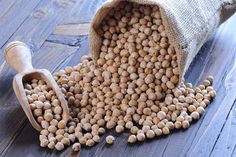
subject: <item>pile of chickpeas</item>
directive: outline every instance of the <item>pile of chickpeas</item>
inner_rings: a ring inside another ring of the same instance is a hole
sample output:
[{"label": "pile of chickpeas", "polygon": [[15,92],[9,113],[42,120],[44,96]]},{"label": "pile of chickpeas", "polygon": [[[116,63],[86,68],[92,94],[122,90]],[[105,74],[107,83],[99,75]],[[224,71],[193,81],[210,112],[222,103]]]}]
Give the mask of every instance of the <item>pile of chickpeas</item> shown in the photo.
[{"label": "pile of chickpeas", "polygon": [[[162,23],[160,12],[158,6],[141,5],[122,1],[120,5],[110,11],[100,25],[98,32],[102,38],[102,44],[99,57],[96,61],[87,56],[81,58],[81,63],[75,66],[66,68],[55,73],[54,78],[58,84],[68,102],[70,117],[67,124],[59,125],[60,120],[55,117],[57,113],[53,116],[53,121],[55,118],[56,129],[52,132],[48,128],[55,123],[46,121],[42,119],[41,124],[45,129],[40,132],[40,136],[41,146],[46,146],[52,149],[62,150],[64,146],[76,142],[72,147],[76,151],[80,151],[80,145],[92,146],[100,141],[100,136],[108,129],[115,129],[116,133],[129,132],[130,134],[127,140],[130,143],[141,142],[147,139],[151,139],[163,135],[167,135],[173,130],[182,128],[187,129],[193,120],[198,120],[211,100],[215,97],[216,93],[212,86],[213,81],[213,77],[209,76],[202,84],[194,88],[190,83],[184,83],[179,80],[179,69],[177,59],[177,55],[174,48],[169,41],[166,35],[165,28]],[[111,144],[116,140],[111,135],[106,138],[106,143]],[[43,115],[36,113],[38,120]],[[51,107],[56,109],[52,100]]]},{"label": "pile of chickpeas", "polygon": [[27,98],[34,117],[35,117],[36,120],[40,125],[42,129],[40,133],[41,135],[39,136],[40,142],[40,146],[43,147],[47,147],[51,149],[57,148],[56,149],[60,150],[64,149],[64,145],[69,145],[70,143],[75,141],[75,135],[65,134],[65,130],[66,123],[63,119],[62,114],[63,110],[61,106],[61,104],[56,94],[47,84],[44,80],[33,79],[29,82],[24,84],[24,86]]}]

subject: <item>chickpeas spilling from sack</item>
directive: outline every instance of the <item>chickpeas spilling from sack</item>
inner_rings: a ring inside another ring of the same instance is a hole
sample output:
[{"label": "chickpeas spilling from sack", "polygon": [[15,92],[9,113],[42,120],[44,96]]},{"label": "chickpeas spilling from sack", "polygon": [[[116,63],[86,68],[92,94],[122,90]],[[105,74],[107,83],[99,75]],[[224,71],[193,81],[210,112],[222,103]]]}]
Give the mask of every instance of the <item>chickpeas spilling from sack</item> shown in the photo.
[{"label": "chickpeas spilling from sack", "polygon": [[[102,38],[102,44],[99,57],[96,61],[87,55],[81,58],[82,63],[72,67],[68,67],[55,73],[54,78],[64,94],[69,106],[70,116],[68,123],[64,123],[61,119],[61,107],[52,91],[48,91],[48,96],[41,98],[40,93],[36,93],[29,96],[34,103],[32,110],[38,121],[44,129],[40,133],[40,146],[60,150],[76,142],[72,148],[76,151],[80,151],[80,145],[92,146],[100,142],[100,137],[108,129],[115,129],[116,133],[129,132],[130,134],[127,140],[130,143],[141,142],[147,139],[152,139],[159,136],[170,134],[173,129],[187,129],[194,120],[198,120],[211,100],[215,97],[216,93],[212,86],[213,81],[213,77],[209,76],[202,84],[196,87],[192,87],[191,83],[180,82],[179,76],[178,59],[174,48],[169,42],[164,28],[158,6],[140,5],[123,2],[118,6],[111,10],[100,25],[98,32]],[[43,82],[39,80],[36,84],[33,80],[31,86],[37,86],[31,89],[26,88],[26,92],[37,89]],[[110,144],[115,143],[115,138],[109,135],[106,139],[106,143]]]}]

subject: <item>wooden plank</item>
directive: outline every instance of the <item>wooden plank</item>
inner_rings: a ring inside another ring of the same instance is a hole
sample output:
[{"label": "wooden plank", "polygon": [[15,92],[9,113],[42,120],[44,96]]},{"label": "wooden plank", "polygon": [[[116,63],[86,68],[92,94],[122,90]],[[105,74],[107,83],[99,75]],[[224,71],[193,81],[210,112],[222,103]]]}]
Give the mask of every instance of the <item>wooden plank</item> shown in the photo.
[{"label": "wooden plank", "polygon": [[[200,120],[192,125],[187,131],[176,131],[169,136],[147,141],[144,143],[138,143],[134,145],[128,145],[126,141],[128,134],[117,135],[113,131],[106,133],[106,135],[101,138],[101,143],[91,148],[82,148],[81,156],[89,157],[92,156],[100,156],[104,157],[109,156],[122,156],[138,157],[145,156],[149,157],[154,156],[184,156],[189,155],[200,156],[209,156],[224,125],[227,116],[235,99],[234,92],[235,94],[235,68],[232,64],[234,61],[236,52],[234,46],[236,42],[235,37],[231,31],[235,31],[236,28],[233,27],[235,20],[220,29],[215,36],[213,41],[208,43],[203,51],[205,53],[200,53],[195,60],[186,76],[187,81],[197,84],[203,80],[208,74],[212,74],[216,77],[216,82],[214,85],[217,90],[218,94],[215,100],[208,108],[206,112]],[[51,50],[50,48],[44,48],[38,53],[36,55],[34,62],[40,58],[40,64],[36,65],[39,67],[48,67],[53,71],[57,70],[66,66],[67,65],[74,65],[78,63],[81,55],[88,52],[87,39],[80,41],[80,37],[69,37],[57,35],[51,35],[47,41],[61,43],[66,45],[49,43],[47,42],[44,44],[56,47],[61,47]],[[37,133],[33,132],[32,128],[27,121],[23,120],[15,122],[16,125],[23,126],[22,128],[18,128],[18,132],[12,140],[2,154],[6,156],[75,156],[71,152],[71,148],[70,147],[61,153],[40,148],[38,144],[38,137]],[[110,146],[105,145],[104,137],[109,134],[114,134],[117,138],[117,139],[114,145]],[[5,102],[8,106],[12,100],[7,100],[7,98],[14,99],[10,90],[3,101],[0,96],[0,102]],[[10,119],[11,124],[13,117],[8,118],[4,115],[2,122],[0,118],[0,124],[8,122],[7,119]],[[8,84],[4,88],[10,88],[9,82],[11,79],[7,78],[4,83]],[[13,115],[21,111],[21,118],[24,115],[21,109],[17,110],[11,114]],[[62,56],[61,52],[67,53],[68,49],[71,53]],[[232,154],[236,153],[234,147]],[[0,114],[5,111],[0,109]],[[72,46],[66,46],[69,42]],[[81,46],[81,47],[77,50],[77,46]],[[12,70],[9,74],[13,75]],[[13,124],[8,131],[13,127],[14,128]],[[7,72],[4,67],[3,71]],[[226,73],[229,76],[225,77]],[[31,137],[27,135],[32,134]],[[16,152],[23,152],[19,154]],[[45,47],[51,47],[49,46],[42,46]],[[226,98],[228,98],[227,103]]]},{"label": "wooden plank", "polygon": [[84,44],[81,44],[81,41],[85,40],[89,37],[85,36],[73,36],[57,35],[53,34],[49,36],[46,41],[54,43],[56,43],[68,45],[74,47],[78,46],[82,46]]},{"label": "wooden plank", "polygon": [[53,35],[67,35],[72,36],[87,35],[89,30],[90,24],[89,24],[92,19],[92,18],[96,12],[96,10],[107,0],[92,0],[88,1],[78,0],[79,1],[78,5],[74,7],[74,8],[70,13],[68,17],[63,20],[61,24],[56,27],[53,33]]},{"label": "wooden plank", "polygon": [[[12,145],[11,143],[9,150],[11,151],[10,153],[7,148],[7,150],[0,156],[18,157],[28,156],[31,157],[40,157],[44,155],[45,153],[45,149],[38,147],[39,143],[38,137],[38,133],[28,122],[26,126],[24,124],[24,126],[23,130],[20,131],[18,136],[16,140],[18,143],[17,147],[14,148],[14,150],[11,149]],[[30,151],[29,155],[24,153],[27,152]],[[23,138],[18,138],[21,137],[22,137],[23,135]],[[32,150],[36,149],[35,150],[35,151]],[[26,128],[28,129],[25,129]]]},{"label": "wooden plank", "polygon": [[[0,36],[1,34],[0,43],[0,48],[4,45],[9,38],[18,28],[29,15],[34,9],[40,1],[41,0],[30,0],[32,1],[24,0],[8,0],[6,1],[2,1],[0,7],[1,12],[0,13]],[[17,19],[16,17],[17,14]]]},{"label": "wooden plank", "polygon": [[1,127],[0,136],[0,155],[1,155],[5,148],[9,146],[12,141],[16,138],[22,128],[22,127],[25,122],[25,118],[21,118],[25,116],[24,115],[17,101],[12,88],[12,81],[13,77],[15,74],[15,72],[11,70],[10,69],[8,65],[7,65],[2,68],[0,76],[1,76],[0,83],[0,96],[1,94],[0,101],[0,123]]},{"label": "wooden plank", "polygon": [[236,106],[235,102],[233,108],[231,111],[228,116],[227,121],[224,126],[216,143],[212,152],[211,153],[211,157],[216,157],[229,156],[232,154],[233,150],[236,145]]},{"label": "wooden plank", "polygon": [[9,147],[14,139],[18,136],[26,122],[25,116],[22,109],[20,107],[18,103],[16,103],[16,100],[12,92],[8,94],[9,101],[6,101],[3,105],[3,102],[1,102],[1,106],[0,113],[1,114],[0,121],[1,126],[0,137],[1,141],[0,142],[0,156],[3,154],[4,150],[5,149]]},{"label": "wooden plank", "polygon": [[65,61],[69,58],[74,57],[74,56],[77,51],[77,49],[80,47],[73,47],[66,45],[59,44],[55,43],[45,42],[39,52],[34,55],[32,60],[34,64],[33,65],[37,68],[45,68],[52,72],[58,71],[59,70],[65,67]]},{"label": "wooden plank", "polygon": [[92,19],[92,18],[96,12],[96,11],[106,0],[88,0],[90,1],[83,0],[79,0],[79,3],[77,3],[78,5],[73,9],[67,19],[66,17],[61,24],[78,24],[89,23]]},{"label": "wooden plank", "polygon": [[70,13],[70,11],[78,2],[74,0],[60,0],[52,1],[42,0],[35,10],[24,22],[12,36],[8,41],[16,40],[20,40],[26,43],[35,51],[37,51],[41,46],[46,39],[52,32],[54,29],[63,19],[65,17]]},{"label": "wooden plank", "polygon": [[0,66],[0,75],[1,73],[1,72],[3,69],[6,63],[5,61],[1,63]]},{"label": "wooden plank", "polygon": [[57,26],[54,31],[53,34],[60,35],[76,36],[84,35],[88,35],[90,26],[90,23],[84,23],[82,24],[66,24]]},{"label": "wooden plank", "polygon": [[[31,15],[26,19],[25,20],[17,30],[11,37],[8,41],[19,40],[20,40],[28,44],[32,50],[34,52],[38,50],[46,39],[52,32],[54,29],[63,19],[65,17],[70,13],[70,11],[73,7],[78,5],[79,1],[71,0],[60,0],[52,1],[42,0],[35,9],[33,13],[31,13],[33,14],[27,13]],[[4,61],[4,57],[3,56],[2,49],[0,49],[0,63],[1,65]],[[1,27],[4,28],[9,29],[5,26]],[[1,35],[1,30],[5,30],[1,28],[0,33]]]},{"label": "wooden plank", "polygon": [[73,57],[67,59],[66,63],[68,66],[72,66],[77,64],[80,63],[80,58],[84,55],[88,55],[89,53],[89,49],[88,36],[73,36],[55,35],[50,35],[48,39],[46,41],[50,42],[63,44],[68,45],[74,47],[80,46],[78,47],[80,47],[74,55]]},{"label": "wooden plank", "polygon": [[17,2],[14,0],[9,0],[7,1],[1,1],[0,11],[1,9],[0,17],[1,17],[9,11],[9,9]]},{"label": "wooden plank", "polygon": [[233,151],[230,157],[236,157],[236,147],[234,147]]},{"label": "wooden plank", "polygon": [[[12,89],[12,79],[15,74],[15,72],[6,65],[1,73],[0,86],[0,96],[1,94],[0,100],[1,104],[0,105],[0,123],[1,127],[0,136],[0,156],[6,153],[8,149],[11,145],[21,134],[22,129],[24,129],[25,125],[30,123],[26,119],[26,117],[17,100]],[[58,70],[63,67],[63,62],[66,58],[70,58],[76,51],[78,47],[70,47],[70,46],[46,42],[43,47],[39,52],[33,55],[33,66],[36,68],[46,68],[52,71]],[[29,140],[35,139],[33,140],[37,143],[38,139],[33,137],[28,133],[24,134],[24,138],[19,140],[24,140],[25,136],[30,136]],[[33,130],[32,126],[27,127],[27,133],[29,130]],[[18,143],[17,148],[22,144]],[[31,150],[27,148],[29,151]],[[38,147],[38,142],[37,145]],[[13,152],[15,151],[10,151]]]}]

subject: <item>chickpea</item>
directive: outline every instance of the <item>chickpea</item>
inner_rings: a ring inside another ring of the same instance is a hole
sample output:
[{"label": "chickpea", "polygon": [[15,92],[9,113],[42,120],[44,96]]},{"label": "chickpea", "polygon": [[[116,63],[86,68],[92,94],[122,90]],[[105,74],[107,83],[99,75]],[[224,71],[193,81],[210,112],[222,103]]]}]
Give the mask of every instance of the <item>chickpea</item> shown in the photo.
[{"label": "chickpea", "polygon": [[162,111],[160,111],[157,113],[157,117],[161,120],[165,118],[166,117],[166,113]]},{"label": "chickpea", "polygon": [[168,127],[164,127],[163,129],[162,127],[162,132],[164,135],[168,135],[170,132]]},{"label": "chickpea", "polygon": [[127,129],[131,129],[133,126],[133,122],[132,121],[128,121],[125,125],[125,126]]},{"label": "chickpea", "polygon": [[182,126],[182,122],[178,121],[175,122],[175,127],[176,129],[180,129]]},{"label": "chickpea", "polygon": [[94,135],[92,139],[93,139],[94,142],[99,143],[100,139],[101,138],[97,135]]},{"label": "chickpea", "polygon": [[86,143],[86,146],[92,147],[95,143],[92,139],[88,139]]},{"label": "chickpea", "polygon": [[199,113],[196,111],[195,111],[191,113],[191,117],[195,120],[199,119],[200,117]]},{"label": "chickpea", "polygon": [[57,129],[55,126],[51,125],[48,127],[48,131],[52,133],[54,133],[58,130]]},{"label": "chickpea", "polygon": [[67,123],[63,120],[62,120],[58,122],[58,128],[61,129],[65,128],[66,124]]},{"label": "chickpea", "polygon": [[47,147],[47,146],[49,142],[47,139],[42,139],[40,142],[40,146],[43,147]]},{"label": "chickpea", "polygon": [[146,133],[147,138],[150,138],[151,139],[155,137],[155,132],[152,130],[148,130]]},{"label": "chickpea", "polygon": [[162,130],[158,128],[154,130],[154,131],[156,135],[157,136],[161,136],[162,134]]},{"label": "chickpea", "polygon": [[84,137],[80,137],[82,138],[79,138],[79,143],[83,145],[85,145],[87,141],[88,140]]},{"label": "chickpea", "polygon": [[56,149],[59,150],[59,151],[64,149],[64,144],[61,142],[57,142],[55,146]]},{"label": "chickpea", "polygon": [[99,134],[104,134],[105,133],[105,129],[101,127],[98,129]]},{"label": "chickpea", "polygon": [[115,130],[116,130],[117,133],[120,133],[124,131],[124,126],[120,125],[117,125]]},{"label": "chickpea", "polygon": [[145,140],[145,138],[146,138],[144,133],[138,133],[136,137],[137,137],[137,140],[141,142]]},{"label": "chickpea", "polygon": [[182,122],[183,129],[184,128],[185,129],[189,127],[190,126],[189,121],[185,120]]},{"label": "chickpea", "polygon": [[81,147],[80,143],[74,143],[72,146],[72,150],[76,152],[80,152]]},{"label": "chickpea", "polygon": [[49,142],[47,146],[48,146],[49,149],[54,149],[55,147],[55,142],[51,141],[52,142]]},{"label": "chickpea", "polygon": [[131,127],[130,131],[132,134],[136,134],[138,131],[138,127],[136,126],[132,126],[134,127]]},{"label": "chickpea", "polygon": [[70,141],[69,138],[65,137],[60,141],[65,145],[70,145]]},{"label": "chickpea", "polygon": [[111,135],[110,135],[106,137],[106,143],[109,144],[113,144],[115,140],[115,138]]},{"label": "chickpea", "polygon": [[200,114],[202,114],[206,111],[205,110],[204,108],[200,106],[201,107],[198,107],[196,111]]},{"label": "chickpea", "polygon": [[190,105],[188,108],[189,112],[193,112],[196,111],[196,107],[194,105]]},{"label": "chickpea", "polygon": [[43,120],[42,122],[41,120],[41,124],[42,128],[47,129],[49,127],[49,123],[47,121]]},{"label": "chickpea", "polygon": [[48,121],[51,121],[53,118],[53,114],[51,113],[45,113],[44,115],[44,119]]},{"label": "chickpea", "polygon": [[169,121],[166,123],[166,127],[168,127],[170,129],[174,129],[174,123]]},{"label": "chickpea", "polygon": [[137,141],[137,137],[134,135],[130,135],[128,138],[128,142],[131,143],[135,143]]}]

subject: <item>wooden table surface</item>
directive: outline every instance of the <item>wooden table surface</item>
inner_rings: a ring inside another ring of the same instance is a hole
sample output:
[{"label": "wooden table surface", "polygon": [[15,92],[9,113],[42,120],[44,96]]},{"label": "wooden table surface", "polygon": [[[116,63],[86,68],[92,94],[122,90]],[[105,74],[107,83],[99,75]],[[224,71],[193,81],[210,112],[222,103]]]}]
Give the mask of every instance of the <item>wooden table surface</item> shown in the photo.
[{"label": "wooden table surface", "polygon": [[[85,54],[89,53],[87,35],[90,21],[96,10],[105,0],[18,0],[0,0],[0,88],[0,156],[11,157],[23,157],[60,156],[78,156],[77,154],[73,154],[70,147],[64,151],[58,152],[39,147],[38,132],[34,130],[28,121],[14,94],[12,87],[12,80],[16,72],[7,65],[4,60],[2,50],[5,44],[13,40],[20,40],[27,43],[33,52],[33,65],[37,68],[46,68],[54,72],[68,65],[74,65],[80,62],[80,57]],[[191,65],[185,77],[187,81],[197,85],[210,74],[215,77],[215,82],[213,85],[217,92],[217,96],[213,102],[207,107],[206,111],[199,121],[191,125],[189,129],[185,130],[175,131],[168,136],[132,145],[127,144],[127,133],[118,135],[111,131],[117,138],[114,145],[110,146],[105,145],[104,136],[102,136],[101,142],[92,148],[82,147],[81,157],[157,157],[161,156],[168,157],[180,157],[184,156],[197,157],[227,157],[231,156],[236,157],[236,69],[236,14],[223,24],[206,44],[202,48]]]}]

